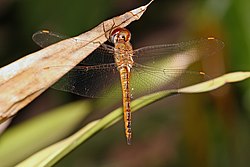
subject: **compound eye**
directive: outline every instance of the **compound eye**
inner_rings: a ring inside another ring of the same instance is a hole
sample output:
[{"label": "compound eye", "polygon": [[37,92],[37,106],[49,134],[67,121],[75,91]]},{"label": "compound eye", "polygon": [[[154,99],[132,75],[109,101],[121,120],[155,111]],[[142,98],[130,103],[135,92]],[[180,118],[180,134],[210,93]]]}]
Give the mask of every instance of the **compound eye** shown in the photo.
[{"label": "compound eye", "polygon": [[131,36],[130,32],[126,29],[124,28],[118,28],[114,29],[111,33],[110,37],[110,41],[113,43],[116,43],[120,41],[121,40],[125,42],[129,41]]}]

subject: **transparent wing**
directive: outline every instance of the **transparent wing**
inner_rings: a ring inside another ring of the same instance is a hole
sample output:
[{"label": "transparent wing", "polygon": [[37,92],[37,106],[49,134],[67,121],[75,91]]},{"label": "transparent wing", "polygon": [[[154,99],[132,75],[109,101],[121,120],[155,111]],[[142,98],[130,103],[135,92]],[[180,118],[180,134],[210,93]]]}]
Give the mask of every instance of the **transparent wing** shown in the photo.
[{"label": "transparent wing", "polygon": [[[119,83],[119,73],[115,65],[113,56],[114,54],[114,50],[112,46],[104,44],[102,45],[70,71],[66,74],[55,84],[51,87],[56,89],[73,93],[78,95],[90,97],[104,97],[108,96],[115,97],[119,96],[121,90],[120,85],[115,88],[114,83]],[[67,38],[66,36],[59,34],[47,30],[43,30],[35,33],[32,37],[33,41],[41,47],[46,47]],[[65,68],[62,66],[58,67],[50,67],[53,68]],[[79,39],[76,40],[72,38],[75,42],[79,42]]]},{"label": "transparent wing", "polygon": [[[80,63],[83,65],[94,65],[101,64],[114,63],[114,59],[113,57],[114,53],[114,49],[113,46],[105,44],[103,44],[98,48],[83,61]],[[42,30],[33,34],[32,38],[35,43],[41,47],[44,48],[60,41],[68,38],[67,36],[52,32],[48,30]],[[72,38],[72,40],[74,40],[76,42],[83,41],[81,40]]]},{"label": "transparent wing", "polygon": [[170,44],[158,45],[148,46],[140,48],[134,51],[134,55],[133,57],[134,61],[140,64],[143,64],[152,66],[156,65],[159,66],[159,63],[162,64],[161,68],[180,68],[184,69],[185,68],[190,64],[199,60],[204,57],[212,55],[222,48],[223,48],[224,44],[223,42],[217,39],[210,37],[212,38],[205,38],[197,40],[187,41],[189,42],[183,42],[175,44]]},{"label": "transparent wing", "polygon": [[40,31],[39,31],[33,34],[32,38],[35,43],[41,47],[44,48],[48,46],[58,42],[67,38],[68,37],[60,34],[58,34],[54,33],[48,30],[42,30]]},{"label": "transparent wing", "polygon": [[117,98],[117,97],[121,98],[121,94],[120,81],[119,73],[115,64],[101,64],[103,65],[89,66],[76,66],[63,77],[54,85],[51,87],[53,88],[64,91],[70,92],[81,96],[92,97],[106,97]]},{"label": "transparent wing", "polygon": [[187,86],[195,84],[206,80],[210,77],[201,72],[194,71],[190,71],[183,69],[161,69],[147,66],[138,64],[135,64],[132,69],[131,74],[131,82],[130,80],[132,93],[133,98],[138,97],[149,94],[164,90],[174,89],[178,89]]}]

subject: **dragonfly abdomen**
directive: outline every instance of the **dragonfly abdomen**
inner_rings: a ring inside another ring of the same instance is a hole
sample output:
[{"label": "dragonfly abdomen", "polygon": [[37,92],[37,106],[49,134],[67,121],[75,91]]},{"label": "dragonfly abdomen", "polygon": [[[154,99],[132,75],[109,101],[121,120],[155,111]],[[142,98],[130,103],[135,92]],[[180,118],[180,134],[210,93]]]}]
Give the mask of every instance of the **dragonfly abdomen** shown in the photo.
[{"label": "dragonfly abdomen", "polygon": [[131,144],[132,135],[131,122],[131,111],[130,104],[131,100],[130,85],[129,83],[130,79],[130,68],[129,66],[125,66],[121,68],[120,69],[120,75],[122,88],[123,104],[124,121],[125,125],[125,132],[127,140],[127,144]]}]

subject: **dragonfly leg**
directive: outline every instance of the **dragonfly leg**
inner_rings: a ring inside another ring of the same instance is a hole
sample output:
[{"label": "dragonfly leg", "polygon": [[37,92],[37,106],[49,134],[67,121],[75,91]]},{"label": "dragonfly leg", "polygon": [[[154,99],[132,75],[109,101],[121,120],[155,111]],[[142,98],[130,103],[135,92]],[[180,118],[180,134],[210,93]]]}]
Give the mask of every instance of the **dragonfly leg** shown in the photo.
[{"label": "dragonfly leg", "polygon": [[110,42],[110,39],[111,33],[115,26],[115,23],[113,19],[112,18],[113,23],[110,29],[106,31],[104,23],[103,24],[103,31],[105,32],[105,36]]}]

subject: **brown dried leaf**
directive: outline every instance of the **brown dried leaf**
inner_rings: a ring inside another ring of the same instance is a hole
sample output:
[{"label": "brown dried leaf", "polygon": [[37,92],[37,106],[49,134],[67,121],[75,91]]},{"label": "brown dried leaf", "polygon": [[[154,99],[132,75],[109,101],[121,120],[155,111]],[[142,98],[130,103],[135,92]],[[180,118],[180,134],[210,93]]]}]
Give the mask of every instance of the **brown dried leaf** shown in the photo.
[{"label": "brown dried leaf", "polygon": [[[52,45],[36,52],[28,55],[0,69],[0,122],[8,119],[33,100],[53,84],[72,68],[85,58],[101,44],[107,40],[105,33],[109,32],[113,27],[125,27],[133,21],[138,20],[146,10],[151,1],[147,5],[137,8],[126,13],[103,22],[91,30],[76,37],[67,39]],[[49,68],[55,66],[65,66],[65,68]],[[79,42],[75,41],[79,39]]]}]

